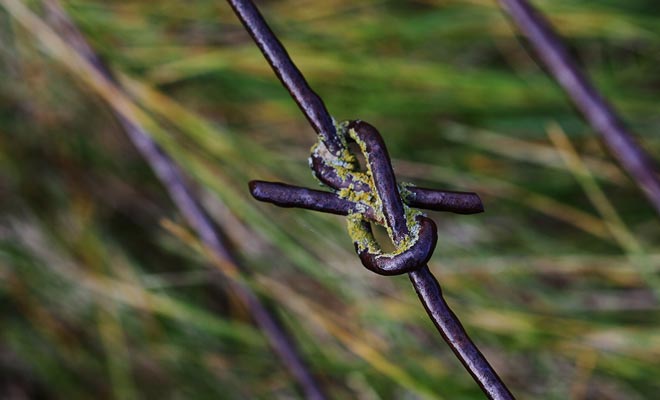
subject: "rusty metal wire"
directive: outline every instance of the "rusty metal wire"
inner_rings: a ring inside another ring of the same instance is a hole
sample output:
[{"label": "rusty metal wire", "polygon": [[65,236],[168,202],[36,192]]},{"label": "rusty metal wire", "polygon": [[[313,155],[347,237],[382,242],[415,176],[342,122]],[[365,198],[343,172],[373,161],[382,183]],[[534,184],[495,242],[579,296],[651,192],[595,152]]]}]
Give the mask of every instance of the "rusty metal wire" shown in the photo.
[{"label": "rusty metal wire", "polygon": [[633,179],[642,190],[650,204],[660,213],[660,180],[651,158],[637,142],[613,108],[596,88],[571,56],[563,42],[547,20],[526,0],[499,0],[500,5],[527,38],[538,57],[595,131],[599,133],[610,152]]},{"label": "rusty metal wire", "polygon": [[[321,99],[310,87],[251,0],[227,0],[264,55],[276,74],[303,112],[318,135],[319,140],[312,150],[310,166],[318,179],[333,191],[327,192],[296,187],[287,184],[258,181],[250,181],[250,191],[256,199],[285,207],[297,207],[348,216],[349,231],[360,259],[366,268],[381,275],[398,275],[407,273],[427,313],[444,339],[487,396],[492,399],[514,399],[511,393],[467,334],[460,322],[443,298],[440,286],[426,264],[433,252],[437,239],[436,225],[433,221],[410,207],[418,207],[469,214],[484,211],[477,195],[472,193],[437,191],[397,183],[385,144],[377,129],[362,120],[335,124]],[[371,222],[384,226],[396,248],[393,253],[384,253],[374,238],[371,229]],[[356,156],[349,151],[348,142],[357,143],[366,160],[367,172],[361,171]]]},{"label": "rusty metal wire", "polygon": [[[245,274],[249,272],[236,259],[225,243],[219,230],[207,215],[177,164],[154,141],[146,130],[133,119],[115,110],[115,115],[127,135],[168,192],[172,200],[190,226],[197,234],[200,240],[211,253],[212,257],[236,266]],[[309,370],[297,348],[293,337],[289,334],[276,316],[247,285],[231,279],[228,283],[233,294],[245,305],[256,324],[263,333],[271,347],[298,383],[307,399],[321,400],[326,398],[320,386]],[[121,89],[108,68],[87,42],[57,0],[45,0],[44,3],[50,22],[68,43],[99,71],[103,77]],[[211,283],[220,287],[225,286],[216,279],[218,275],[213,273]]]}]

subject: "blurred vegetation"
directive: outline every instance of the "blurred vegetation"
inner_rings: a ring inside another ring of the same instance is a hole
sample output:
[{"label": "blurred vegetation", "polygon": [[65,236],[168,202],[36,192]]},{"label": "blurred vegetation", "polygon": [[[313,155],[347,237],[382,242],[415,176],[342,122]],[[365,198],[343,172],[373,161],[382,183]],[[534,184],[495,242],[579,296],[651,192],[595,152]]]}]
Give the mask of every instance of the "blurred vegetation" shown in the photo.
[{"label": "blurred vegetation", "polygon": [[[428,186],[481,193],[487,211],[483,215],[463,216],[435,213],[440,240],[430,265],[469,332],[519,398],[560,399],[651,399],[660,391],[659,218],[531,57],[493,0],[276,0],[258,2],[266,17],[337,120],[362,118],[381,129],[400,179]],[[114,99],[97,88],[46,30],[24,15],[6,11],[10,0],[1,0],[0,17],[0,396],[10,398],[297,398],[294,383],[231,295],[209,285],[212,268],[153,174],[124,135],[107,105]],[[335,398],[384,399],[432,398],[481,399],[483,395],[437,335],[405,277],[383,278],[366,271],[354,254],[341,217],[273,207],[252,201],[247,190],[248,179],[269,179],[315,187],[306,159],[315,136],[224,1],[70,1],[63,2],[86,36],[122,80],[156,140],[182,165],[239,256],[255,273],[249,284],[273,303],[298,340],[313,370]],[[652,0],[535,1],[552,18],[603,91],[611,98],[648,150],[659,157],[660,5]],[[30,8],[41,16],[39,1],[31,1]]]}]

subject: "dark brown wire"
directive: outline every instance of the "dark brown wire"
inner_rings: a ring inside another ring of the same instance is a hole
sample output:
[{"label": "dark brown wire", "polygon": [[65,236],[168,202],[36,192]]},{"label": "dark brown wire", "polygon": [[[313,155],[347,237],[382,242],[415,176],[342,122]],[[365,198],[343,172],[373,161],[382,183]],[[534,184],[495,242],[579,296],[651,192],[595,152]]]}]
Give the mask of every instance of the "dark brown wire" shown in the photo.
[{"label": "dark brown wire", "polygon": [[600,134],[610,152],[633,179],[642,190],[650,204],[660,213],[660,183],[653,160],[643,149],[628,130],[615,110],[599,92],[569,53],[564,43],[548,21],[526,0],[499,0],[499,3],[528,40],[537,56],[594,130]]},{"label": "dark brown wire", "polygon": [[[343,147],[343,142],[333,126],[330,130],[329,123],[332,119],[320,98],[313,92],[279,41],[272,32],[251,0],[227,0],[257,44],[278,77],[289,91],[330,152],[337,155]],[[412,256],[427,257],[408,274],[421,301],[438,330],[462,363],[489,398],[498,400],[513,399],[512,395],[494,370],[469,337],[456,316],[451,310],[444,299],[438,283],[425,264],[430,254]],[[385,222],[393,229],[394,239],[398,244],[408,233],[402,202],[386,148],[375,128],[360,121],[354,121],[354,127],[365,135],[360,139],[368,141],[366,152],[378,161],[371,165],[375,185],[383,203]],[[282,184],[254,181],[249,184],[253,195],[260,200],[287,207],[300,207],[340,214],[346,213],[350,206],[330,194]],[[329,168],[323,168],[322,159],[312,160],[314,171],[321,181],[336,189],[340,184]],[[384,272],[380,266],[374,264],[371,269],[380,273]],[[393,274],[408,270],[408,264],[399,271],[387,271]]]},{"label": "dark brown wire", "polygon": [[[220,260],[234,264],[247,274],[246,268],[242,266],[229,250],[223,241],[221,234],[207,215],[177,164],[154,141],[144,128],[115,110],[116,117],[130,139],[168,192],[172,200],[187,222],[198,235],[202,243]],[[308,399],[322,400],[326,398],[320,386],[312,375],[300,354],[293,339],[275,315],[246,284],[235,281],[228,281],[233,292],[247,308],[259,328],[265,336],[270,346],[299,384]],[[101,73],[104,78],[121,89],[107,67],[87,42],[57,0],[46,0],[45,4],[52,24],[59,30],[63,38]]]},{"label": "dark brown wire", "polygon": [[332,117],[328,112],[322,100],[310,87],[302,74],[289,56],[286,50],[267,24],[257,8],[252,1],[238,1],[228,0],[229,3],[263,54],[277,76],[295,101],[314,129],[321,138],[329,151],[336,155],[342,150],[343,146],[337,134]]}]

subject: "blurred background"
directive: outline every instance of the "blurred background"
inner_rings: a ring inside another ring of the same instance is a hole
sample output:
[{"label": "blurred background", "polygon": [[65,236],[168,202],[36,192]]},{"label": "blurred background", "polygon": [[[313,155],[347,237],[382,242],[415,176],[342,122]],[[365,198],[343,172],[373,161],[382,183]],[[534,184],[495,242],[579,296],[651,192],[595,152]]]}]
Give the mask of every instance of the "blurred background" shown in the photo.
[{"label": "blurred background", "polygon": [[[361,118],[381,129],[399,179],[424,186],[480,193],[487,212],[471,216],[431,213],[439,228],[439,241],[430,266],[469,333],[519,399],[653,399],[660,390],[659,228],[657,215],[529,53],[493,0],[274,0],[257,2],[267,19],[336,120]],[[88,71],[77,67],[55,32],[45,26],[41,1],[0,0],[0,398],[93,398],[300,399],[295,383],[231,292],[210,283],[221,266],[209,259],[161,185],[112,115],[113,95],[98,88]],[[63,6],[124,87],[152,137],[180,164],[242,264],[254,272],[245,281],[271,304],[296,338],[313,372],[336,399],[483,399],[483,395],[435,331],[405,277],[385,278],[365,270],[355,255],[342,217],[257,203],[249,196],[247,182],[254,178],[318,187],[306,164],[314,133],[224,1],[66,0]],[[660,73],[660,4],[650,0],[534,1],[551,18],[600,88],[611,99],[649,153],[660,159]]]}]

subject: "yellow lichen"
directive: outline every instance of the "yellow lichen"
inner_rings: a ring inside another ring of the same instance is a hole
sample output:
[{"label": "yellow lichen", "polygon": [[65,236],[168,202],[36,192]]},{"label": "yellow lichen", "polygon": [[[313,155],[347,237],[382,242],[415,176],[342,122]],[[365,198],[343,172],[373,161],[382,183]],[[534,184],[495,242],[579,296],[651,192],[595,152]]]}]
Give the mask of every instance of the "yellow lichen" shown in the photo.
[{"label": "yellow lichen", "polygon": [[[375,239],[361,211],[367,206],[373,209],[377,221],[385,221],[382,206],[382,201],[374,183],[370,159],[370,155],[367,151],[367,146],[354,129],[348,129],[349,122],[343,122],[335,125],[344,146],[337,156],[330,153],[321,140],[312,147],[312,153],[325,160],[344,182],[350,178],[352,182],[348,187],[337,190],[337,195],[357,205],[352,213],[347,216],[347,228],[350,236],[360,251],[367,250],[378,257],[393,257],[406,251],[416,244],[419,239],[420,226],[415,218],[423,213],[404,205],[404,212],[409,233],[395,246],[396,250],[390,253],[383,253]],[[357,157],[348,150],[346,137],[352,139],[359,147],[365,156],[366,162],[366,172],[359,171]],[[404,200],[413,197],[413,193],[407,189],[413,184],[401,183],[399,187],[399,191]],[[369,191],[355,191],[355,182],[368,186]],[[386,224],[382,224],[386,229],[391,240],[394,241],[392,229]]]},{"label": "yellow lichen", "polygon": [[415,187],[415,185],[411,183],[405,182],[400,182],[399,184],[398,182],[399,192],[404,202],[415,199],[415,193],[414,193],[408,188]]},{"label": "yellow lichen", "polygon": [[362,214],[349,214],[347,217],[347,232],[358,248],[358,251],[362,251],[367,250],[373,254],[377,254],[381,252],[380,247],[375,240],[371,231],[363,225],[364,221]]}]

